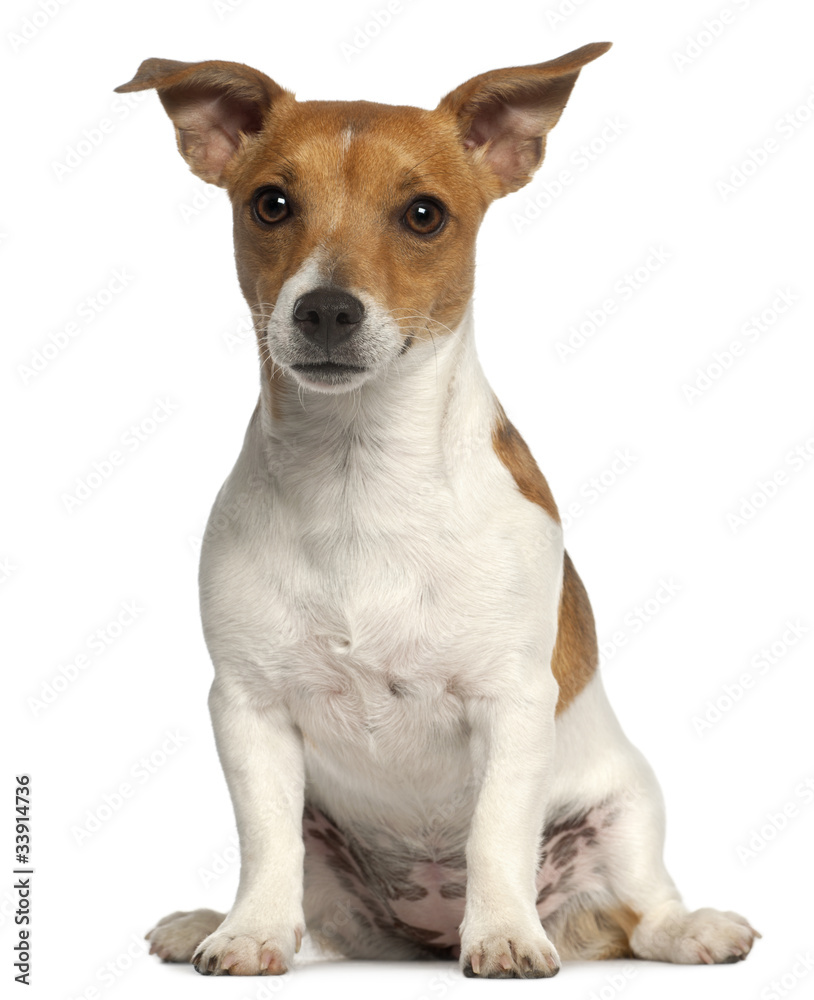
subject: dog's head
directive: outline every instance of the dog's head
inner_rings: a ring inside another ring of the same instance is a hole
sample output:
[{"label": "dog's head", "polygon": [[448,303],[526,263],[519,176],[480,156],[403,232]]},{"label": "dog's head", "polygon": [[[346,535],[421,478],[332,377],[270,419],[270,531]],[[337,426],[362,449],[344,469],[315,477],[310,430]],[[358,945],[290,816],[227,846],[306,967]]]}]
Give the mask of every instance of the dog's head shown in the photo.
[{"label": "dog's head", "polygon": [[126,92],[155,88],[175,127],[180,152],[196,176],[227,189],[233,203],[235,251],[240,285],[254,315],[263,362],[271,371],[315,391],[336,392],[353,388],[391,366],[411,350],[431,349],[430,339],[456,329],[472,294],[476,233],[489,202],[526,184],[543,159],[547,132],[556,124],[583,65],[607,51],[608,43],[595,43],[543,64],[485,72],[450,92],[433,111],[358,101],[300,101],[264,74],[241,64],[216,61],[185,63],[160,59],[145,60],[134,79],[116,90]]}]

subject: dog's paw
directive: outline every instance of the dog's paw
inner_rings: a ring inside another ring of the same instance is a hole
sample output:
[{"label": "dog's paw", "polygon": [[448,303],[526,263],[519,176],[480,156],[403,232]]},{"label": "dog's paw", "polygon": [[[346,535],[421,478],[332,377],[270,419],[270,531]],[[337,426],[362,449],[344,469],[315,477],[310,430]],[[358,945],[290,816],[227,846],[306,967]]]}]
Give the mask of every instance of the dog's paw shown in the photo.
[{"label": "dog's paw", "polygon": [[633,937],[633,949],[636,956],[683,964],[710,964],[733,963],[746,959],[756,938],[761,936],[744,917],[731,911],[723,912],[708,907],[692,912],[684,912],[666,917],[650,927],[644,926],[640,934],[638,928]]},{"label": "dog's paw", "polygon": [[150,943],[150,954],[155,954],[164,961],[189,963],[198,946],[206,937],[214,932],[225,919],[225,915],[206,908],[188,912],[178,911],[165,917],[144,936]]},{"label": "dog's paw", "polygon": [[299,928],[288,933],[242,932],[239,926],[230,929],[226,923],[200,943],[192,959],[195,970],[204,975],[279,975],[287,972],[294,953],[299,950],[303,933]]},{"label": "dog's paw", "polygon": [[687,923],[680,944],[682,957],[680,961],[695,964],[733,963],[745,959],[752,947],[755,939],[761,935],[741,915],[731,912],[723,912],[710,908],[704,908],[688,914]]},{"label": "dog's paw", "polygon": [[560,960],[556,950],[547,937],[541,925],[537,928],[509,933],[482,934],[462,941],[460,958],[463,974],[468,977],[491,978],[547,978],[556,975],[560,967]]}]

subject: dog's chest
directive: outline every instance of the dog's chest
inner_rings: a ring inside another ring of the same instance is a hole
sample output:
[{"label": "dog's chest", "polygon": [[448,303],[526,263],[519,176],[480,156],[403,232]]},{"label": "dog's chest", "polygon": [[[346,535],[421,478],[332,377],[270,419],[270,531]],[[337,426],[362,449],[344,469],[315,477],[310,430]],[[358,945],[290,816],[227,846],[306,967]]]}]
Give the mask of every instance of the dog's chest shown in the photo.
[{"label": "dog's chest", "polygon": [[334,760],[351,755],[374,759],[389,767],[414,754],[425,756],[461,744],[465,737],[465,699],[476,694],[491,655],[498,658],[495,609],[499,600],[499,552],[488,553],[447,526],[414,516],[409,524],[378,533],[352,537],[313,526],[296,530],[278,520],[268,552],[288,551],[291,557],[281,565],[256,553],[242,566],[241,581],[223,603],[230,622],[242,622],[233,640],[243,649],[257,679],[284,700],[312,751]]},{"label": "dog's chest", "polygon": [[251,445],[251,429],[243,455],[215,507],[212,521],[223,526],[204,540],[201,573],[202,610],[207,641],[218,671],[230,670],[264,702],[286,704],[313,755],[359,768],[404,766],[415,773],[466,746],[466,702],[489,695],[495,684],[506,686],[513,650],[533,644],[540,622],[539,594],[547,566],[534,539],[540,535],[542,511],[522,497],[486,438],[459,438],[455,464],[427,449],[349,445],[347,435],[329,445],[309,441],[309,462],[280,459],[264,482],[245,484],[260,463],[260,445]]}]

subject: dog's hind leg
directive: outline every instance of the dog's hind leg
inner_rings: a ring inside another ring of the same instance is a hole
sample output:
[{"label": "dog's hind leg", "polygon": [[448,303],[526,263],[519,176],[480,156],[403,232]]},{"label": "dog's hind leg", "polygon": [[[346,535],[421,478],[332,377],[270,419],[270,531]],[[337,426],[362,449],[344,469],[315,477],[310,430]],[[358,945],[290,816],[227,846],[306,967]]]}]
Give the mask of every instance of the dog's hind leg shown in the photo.
[{"label": "dog's hind leg", "polygon": [[209,909],[199,909],[191,912],[177,911],[163,918],[144,936],[151,943],[150,954],[157,954],[163,961],[170,962],[186,963],[190,962],[199,944],[219,927],[226,915]]},{"label": "dog's hind leg", "polygon": [[713,964],[738,962],[747,956],[758,934],[745,918],[734,912],[707,908],[691,911],[685,906],[662,861],[665,829],[663,801],[655,778],[646,762],[639,757],[627,794],[622,795],[612,829],[608,831],[607,869],[612,893],[625,915],[623,924],[633,956],[644,959],[684,964]]},{"label": "dog's hind leg", "polygon": [[641,753],[625,737],[609,705],[598,675],[558,720],[555,801],[574,804],[553,816],[543,866],[538,874],[538,911],[554,944],[565,958],[584,959],[631,956],[643,959],[686,964],[732,963],[745,958],[758,934],[740,914],[707,908],[690,912],[664,865],[665,815],[662,795],[655,775]]}]

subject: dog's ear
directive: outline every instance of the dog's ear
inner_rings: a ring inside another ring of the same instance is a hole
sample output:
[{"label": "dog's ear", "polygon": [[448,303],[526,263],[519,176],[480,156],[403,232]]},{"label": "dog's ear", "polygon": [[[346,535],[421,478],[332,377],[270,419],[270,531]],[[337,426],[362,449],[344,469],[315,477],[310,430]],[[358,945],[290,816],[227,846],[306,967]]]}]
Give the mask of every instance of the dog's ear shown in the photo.
[{"label": "dog's ear", "polygon": [[274,101],[293,98],[293,94],[285,90],[264,74],[243,64],[221,61],[208,61],[192,63],[153,58],[143,61],[133,80],[116,88],[116,92],[125,93],[155,88],[175,128],[179,150],[194,173],[206,181],[223,186],[226,167],[240,146],[243,137],[258,133],[262,129],[265,116]]},{"label": "dog's ear", "polygon": [[477,164],[485,166],[496,183],[490,184],[493,196],[500,196],[516,190],[526,184],[543,159],[547,134],[558,121],[582,67],[606,52],[612,43],[592,43],[550,61],[536,65],[495,70],[474,77],[445,96],[437,107],[454,115],[462,143]]}]

